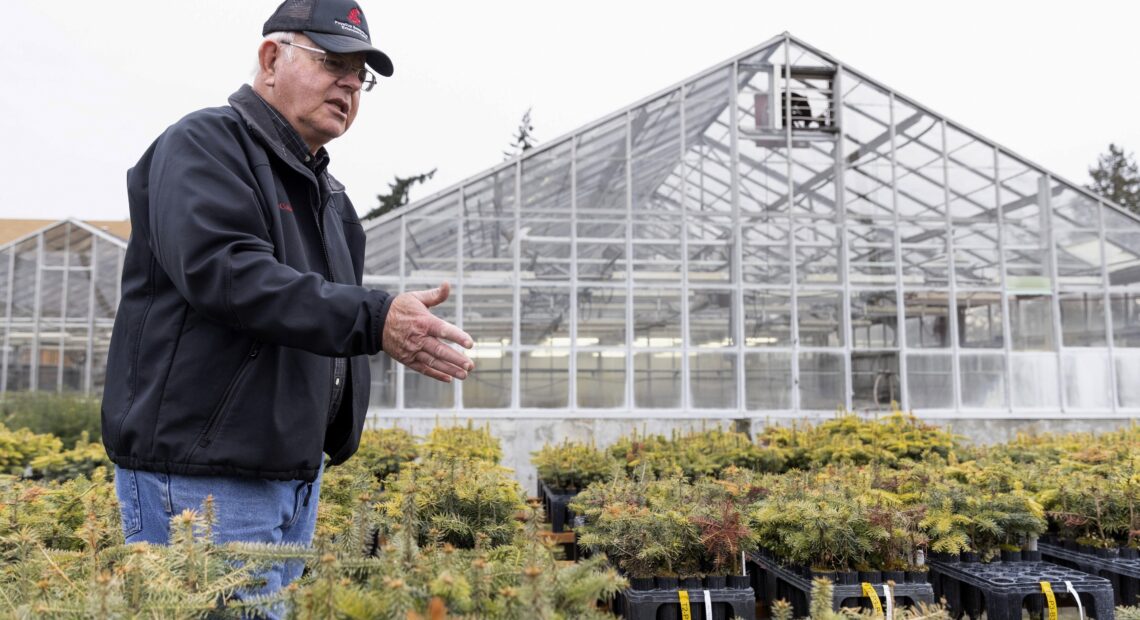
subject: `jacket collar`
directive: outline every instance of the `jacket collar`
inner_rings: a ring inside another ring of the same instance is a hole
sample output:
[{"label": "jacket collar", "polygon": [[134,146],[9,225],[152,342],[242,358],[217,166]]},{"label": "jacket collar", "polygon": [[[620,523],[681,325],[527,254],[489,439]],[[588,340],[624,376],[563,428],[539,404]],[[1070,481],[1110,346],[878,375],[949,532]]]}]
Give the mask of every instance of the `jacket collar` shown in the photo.
[{"label": "jacket collar", "polygon": [[290,151],[281,138],[275,126],[266,102],[247,84],[243,84],[238,90],[229,97],[228,102],[239,114],[256,137],[273,153],[283,162],[295,170],[314,181],[316,180],[314,173]]}]

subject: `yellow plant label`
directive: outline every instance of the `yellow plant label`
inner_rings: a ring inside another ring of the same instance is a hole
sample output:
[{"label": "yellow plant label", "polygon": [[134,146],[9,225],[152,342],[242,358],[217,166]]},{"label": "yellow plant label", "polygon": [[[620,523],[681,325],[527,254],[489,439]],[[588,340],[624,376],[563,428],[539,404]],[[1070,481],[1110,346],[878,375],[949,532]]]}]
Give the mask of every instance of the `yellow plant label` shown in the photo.
[{"label": "yellow plant label", "polygon": [[1057,620],[1058,616],[1057,606],[1054,594],[1050,583],[1046,581],[1041,581],[1040,583],[1042,592],[1045,594],[1049,610],[1048,615],[1048,620]]},{"label": "yellow plant label", "polygon": [[870,599],[876,614],[882,616],[883,612],[880,600],[878,595],[870,582],[862,582],[862,591],[864,595]]},{"label": "yellow plant label", "polygon": [[681,610],[682,620],[692,620],[692,616],[688,592],[684,590],[679,590],[679,599]]}]

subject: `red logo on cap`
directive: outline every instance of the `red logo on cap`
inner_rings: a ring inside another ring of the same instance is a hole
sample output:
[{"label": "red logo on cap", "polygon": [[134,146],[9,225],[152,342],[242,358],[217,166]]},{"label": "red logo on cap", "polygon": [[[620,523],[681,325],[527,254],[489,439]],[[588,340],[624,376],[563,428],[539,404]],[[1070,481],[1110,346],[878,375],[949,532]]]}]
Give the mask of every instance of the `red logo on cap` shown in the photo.
[{"label": "red logo on cap", "polygon": [[348,14],[347,19],[355,25],[359,26],[361,23],[361,13],[359,8],[352,8]]}]

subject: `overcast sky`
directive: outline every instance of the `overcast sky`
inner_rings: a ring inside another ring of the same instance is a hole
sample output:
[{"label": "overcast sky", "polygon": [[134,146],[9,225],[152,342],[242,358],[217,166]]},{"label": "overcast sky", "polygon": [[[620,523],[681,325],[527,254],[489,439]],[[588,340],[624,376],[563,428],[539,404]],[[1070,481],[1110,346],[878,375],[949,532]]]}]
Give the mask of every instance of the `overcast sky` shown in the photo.
[{"label": "overcast sky", "polygon": [[[532,105],[536,138],[549,141],[747,50],[785,30],[878,81],[1072,181],[1087,183],[1087,169],[1111,142],[1140,151],[1140,3],[1125,0],[898,2],[853,1],[581,0],[575,2],[438,0],[431,2],[360,0],[377,46],[392,57],[396,74],[362,97],[361,113],[347,135],[330,144],[333,172],[345,185],[361,213],[371,208],[394,175],[411,175],[438,167],[435,179],[412,196],[423,197],[498,164],[522,113]],[[164,128],[195,108],[219,105],[253,73],[262,24],[280,0],[61,0],[48,2],[6,1],[0,42],[0,218],[126,219],[125,172]]]}]

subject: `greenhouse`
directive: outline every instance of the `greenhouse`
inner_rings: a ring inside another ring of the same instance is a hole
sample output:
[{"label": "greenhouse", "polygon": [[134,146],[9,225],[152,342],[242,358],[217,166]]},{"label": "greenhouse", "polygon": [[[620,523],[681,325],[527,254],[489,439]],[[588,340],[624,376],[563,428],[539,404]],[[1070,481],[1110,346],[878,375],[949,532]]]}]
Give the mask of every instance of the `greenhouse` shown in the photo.
[{"label": "greenhouse", "polygon": [[1140,222],[1135,217],[785,33],[756,48],[379,220],[369,227],[366,284],[406,291],[451,281],[456,293],[440,312],[475,337],[476,374],[461,384],[438,384],[376,358],[371,406],[390,415],[471,410],[468,415],[556,417],[788,417],[845,408],[863,411],[888,410],[892,402],[940,418],[1127,418],[1140,412],[1140,327]]},{"label": "greenhouse", "polygon": [[21,391],[38,391],[101,393],[105,376],[107,351],[120,295],[120,281],[129,227],[128,222],[85,222],[71,219],[53,223],[43,222],[43,226],[0,245],[0,307],[4,320],[0,331],[3,347],[0,375],[0,392]]}]

